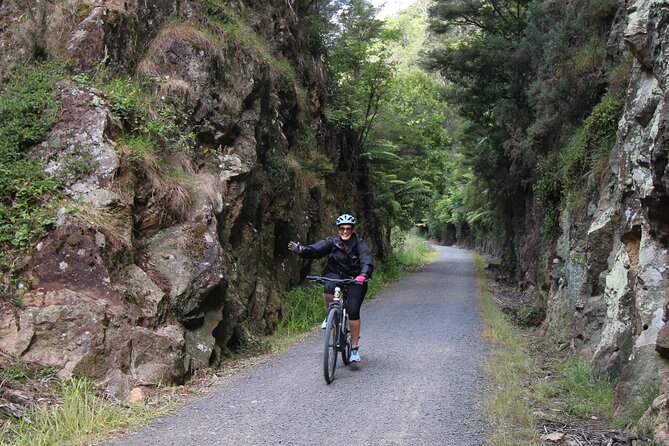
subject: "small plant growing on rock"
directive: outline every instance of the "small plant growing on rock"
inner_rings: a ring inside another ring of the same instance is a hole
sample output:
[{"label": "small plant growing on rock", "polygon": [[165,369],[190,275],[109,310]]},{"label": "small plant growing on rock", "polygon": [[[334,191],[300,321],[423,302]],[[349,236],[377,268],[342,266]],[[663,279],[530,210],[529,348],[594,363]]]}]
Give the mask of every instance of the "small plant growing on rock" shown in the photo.
[{"label": "small plant growing on rock", "polygon": [[509,310],[512,316],[514,323],[523,327],[532,327],[541,325],[546,316],[546,309],[544,304],[538,302],[534,302],[523,306]]}]

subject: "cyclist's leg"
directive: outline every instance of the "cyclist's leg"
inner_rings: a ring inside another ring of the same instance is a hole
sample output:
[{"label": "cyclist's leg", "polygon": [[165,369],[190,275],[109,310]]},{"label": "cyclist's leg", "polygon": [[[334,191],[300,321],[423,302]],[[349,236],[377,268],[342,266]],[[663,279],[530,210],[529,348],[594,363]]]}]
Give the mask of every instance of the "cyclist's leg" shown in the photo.
[{"label": "cyclist's leg", "polygon": [[351,333],[352,345],[353,349],[358,348],[361,328],[360,311],[361,306],[367,291],[367,285],[366,283],[362,285],[352,285],[347,288],[347,311],[349,316]]}]

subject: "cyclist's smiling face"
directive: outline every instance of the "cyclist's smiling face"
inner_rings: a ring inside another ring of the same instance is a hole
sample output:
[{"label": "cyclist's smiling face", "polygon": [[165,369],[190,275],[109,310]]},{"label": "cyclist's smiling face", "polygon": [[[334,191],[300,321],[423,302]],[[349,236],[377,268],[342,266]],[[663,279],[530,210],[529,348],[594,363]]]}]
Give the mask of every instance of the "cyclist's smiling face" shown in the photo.
[{"label": "cyclist's smiling face", "polygon": [[353,226],[349,225],[342,225],[338,227],[339,234],[341,238],[343,241],[347,241],[351,238],[353,231]]}]

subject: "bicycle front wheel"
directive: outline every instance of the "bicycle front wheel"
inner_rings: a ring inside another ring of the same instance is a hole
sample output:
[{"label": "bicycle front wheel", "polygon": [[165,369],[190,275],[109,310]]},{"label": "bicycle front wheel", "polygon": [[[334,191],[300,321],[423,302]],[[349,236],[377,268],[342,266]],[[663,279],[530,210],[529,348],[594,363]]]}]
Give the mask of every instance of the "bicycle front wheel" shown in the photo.
[{"label": "bicycle front wheel", "polygon": [[323,364],[324,376],[326,383],[329,384],[333,382],[337,358],[337,336],[336,329],[339,318],[339,311],[335,308],[331,308],[328,314],[325,331],[324,348],[324,360]]},{"label": "bicycle front wheel", "polygon": [[343,334],[340,342],[344,345],[340,346],[342,359],[344,364],[347,365],[350,363],[350,360],[352,348],[351,336],[349,319],[347,315],[344,318],[344,324],[342,324],[343,330]]}]

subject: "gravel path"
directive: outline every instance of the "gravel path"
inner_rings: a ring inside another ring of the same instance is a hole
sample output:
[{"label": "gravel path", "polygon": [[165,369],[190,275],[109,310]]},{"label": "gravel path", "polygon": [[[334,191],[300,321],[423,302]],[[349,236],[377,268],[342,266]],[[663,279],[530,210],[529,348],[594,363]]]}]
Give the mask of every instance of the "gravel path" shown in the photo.
[{"label": "gravel path", "polygon": [[472,259],[464,250],[438,246],[440,254],[436,261],[406,279],[387,288],[380,297],[362,305],[361,363],[343,366],[339,357],[334,383],[326,386],[322,370],[322,330],[316,331],[304,341],[258,367],[245,370],[226,382],[205,398],[162,420],[137,432],[102,444],[106,446],[211,445],[311,445],[328,443],[350,445],[432,445],[469,446],[486,444],[484,424],[481,420],[478,402],[485,382],[481,366],[486,351],[479,338],[481,323],[479,318],[475,268]]}]

